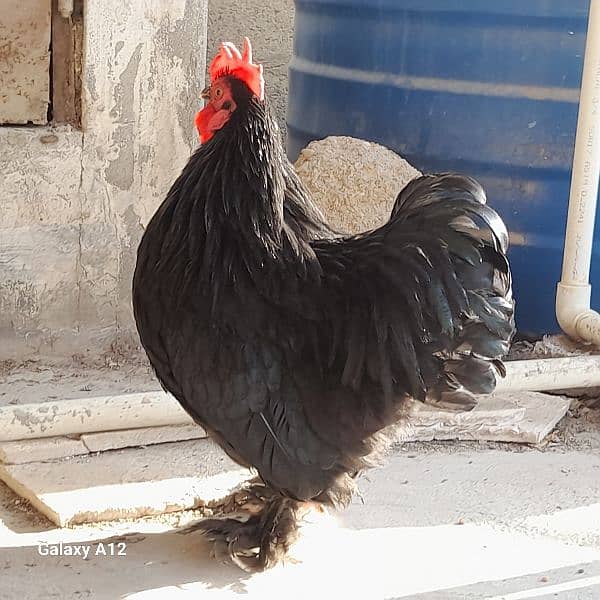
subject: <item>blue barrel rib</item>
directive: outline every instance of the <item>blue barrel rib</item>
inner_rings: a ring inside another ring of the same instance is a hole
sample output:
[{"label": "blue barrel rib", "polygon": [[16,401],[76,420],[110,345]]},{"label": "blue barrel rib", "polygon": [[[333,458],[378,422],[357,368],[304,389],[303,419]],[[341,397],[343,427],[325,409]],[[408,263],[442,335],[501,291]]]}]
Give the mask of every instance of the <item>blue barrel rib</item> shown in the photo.
[{"label": "blue barrel rib", "polygon": [[[398,152],[423,172],[457,170],[478,178],[486,188],[490,203],[499,211],[510,229],[518,328],[524,333],[537,334],[559,331],[554,314],[554,292],[560,274],[589,0],[494,0],[296,0],[296,22],[293,60],[290,66],[288,113],[288,154],[293,160],[310,141],[332,135],[348,135],[378,142]],[[597,221],[592,273],[595,306],[600,305],[600,225]]]}]

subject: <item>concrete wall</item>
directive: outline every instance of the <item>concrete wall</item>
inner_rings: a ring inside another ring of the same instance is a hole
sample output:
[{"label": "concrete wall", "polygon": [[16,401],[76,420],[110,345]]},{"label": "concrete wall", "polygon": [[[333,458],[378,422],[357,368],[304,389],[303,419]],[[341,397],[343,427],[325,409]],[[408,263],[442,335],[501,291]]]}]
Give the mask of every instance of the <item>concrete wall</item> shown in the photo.
[{"label": "concrete wall", "polygon": [[284,133],[287,92],[287,68],[292,52],[294,0],[88,0],[85,4],[83,107],[83,132],[66,127],[0,127],[0,198],[0,360],[40,357],[60,359],[74,354],[93,357],[114,349],[127,352],[138,344],[130,308],[130,285],[138,241],[147,222],[197,143],[192,122],[204,80],[206,49],[207,1],[209,5],[208,58],[212,58],[221,39],[240,43],[245,34],[252,39],[257,60],[264,64],[268,97]]},{"label": "concrete wall", "polygon": [[285,116],[287,97],[288,64],[292,55],[294,8],[294,0],[209,0],[208,61],[212,59],[221,41],[231,41],[241,46],[243,36],[248,36],[252,43],[256,60],[264,65],[267,96],[282,129],[285,133]]},{"label": "concrete wall", "polygon": [[88,0],[85,4],[85,24],[83,100],[83,133],[67,127],[0,128],[0,198],[0,360],[44,357],[56,359],[73,355],[96,356],[110,350],[137,345],[130,304],[131,278],[138,241],[147,222],[197,143],[192,123],[204,79],[206,48],[206,0]]}]

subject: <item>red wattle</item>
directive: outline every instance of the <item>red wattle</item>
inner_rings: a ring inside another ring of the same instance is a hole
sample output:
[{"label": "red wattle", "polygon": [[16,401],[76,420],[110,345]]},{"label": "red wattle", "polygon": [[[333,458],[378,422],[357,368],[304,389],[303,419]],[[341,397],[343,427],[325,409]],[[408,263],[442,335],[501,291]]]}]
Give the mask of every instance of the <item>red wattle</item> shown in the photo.
[{"label": "red wattle", "polygon": [[195,125],[199,135],[201,143],[205,143],[213,137],[215,131],[210,128],[210,123],[216,112],[213,106],[209,103],[195,115]]},{"label": "red wattle", "polygon": [[195,120],[196,127],[199,133],[201,143],[205,143],[213,137],[215,132],[223,127],[229,120],[231,116],[231,111],[223,109],[217,111],[210,102],[206,107],[197,113]]}]

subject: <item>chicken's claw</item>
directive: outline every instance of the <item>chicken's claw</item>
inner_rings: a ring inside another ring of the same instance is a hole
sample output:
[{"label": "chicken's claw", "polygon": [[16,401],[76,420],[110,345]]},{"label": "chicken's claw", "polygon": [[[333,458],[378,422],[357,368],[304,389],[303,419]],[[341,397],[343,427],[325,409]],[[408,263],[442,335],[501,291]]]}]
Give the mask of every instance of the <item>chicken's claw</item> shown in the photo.
[{"label": "chicken's claw", "polygon": [[[227,561],[248,572],[259,572],[271,567],[278,563],[289,559],[288,554],[290,548],[298,538],[301,521],[312,503],[303,503],[279,496],[263,484],[252,483],[242,489],[244,495],[253,496],[256,505],[240,514],[230,513],[229,501],[216,512],[222,516],[201,520],[188,526],[178,533],[187,534],[195,530],[201,532],[211,543],[211,554],[220,561]],[[230,516],[223,516],[225,512]]]}]

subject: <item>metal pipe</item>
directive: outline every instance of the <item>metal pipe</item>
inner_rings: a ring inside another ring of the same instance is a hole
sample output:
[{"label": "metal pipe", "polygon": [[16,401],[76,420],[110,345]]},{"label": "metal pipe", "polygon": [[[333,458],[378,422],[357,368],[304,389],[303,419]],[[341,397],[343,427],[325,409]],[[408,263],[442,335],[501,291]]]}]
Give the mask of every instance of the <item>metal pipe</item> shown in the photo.
[{"label": "metal pipe", "polygon": [[591,286],[589,281],[600,170],[600,0],[591,0],[588,24],[577,129],[574,154],[561,280],[557,286],[556,303],[556,317],[563,331],[575,340],[600,345],[600,314],[591,309]]}]

